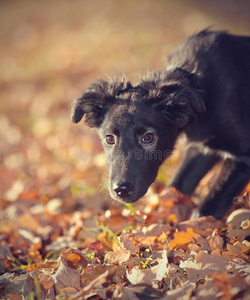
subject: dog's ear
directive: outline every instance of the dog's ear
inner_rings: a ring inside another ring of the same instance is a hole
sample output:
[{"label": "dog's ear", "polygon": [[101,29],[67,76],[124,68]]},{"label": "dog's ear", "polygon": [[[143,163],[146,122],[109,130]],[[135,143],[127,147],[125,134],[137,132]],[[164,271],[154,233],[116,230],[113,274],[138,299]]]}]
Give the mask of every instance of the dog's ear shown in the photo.
[{"label": "dog's ear", "polygon": [[[164,116],[172,122],[177,124],[180,128],[185,126],[193,116],[195,118],[197,117],[197,113],[201,112],[205,112],[206,110],[205,104],[199,92],[189,86],[171,86],[163,87],[164,92],[161,92],[161,101],[157,104],[158,108],[163,112]],[[168,90],[173,90],[169,92]]]},{"label": "dog's ear", "polygon": [[197,113],[206,111],[206,107],[201,93],[197,87],[198,83],[195,77],[184,70],[178,69],[178,68],[170,72],[163,72],[153,73],[148,76],[147,80],[145,80],[140,84],[143,88],[148,90],[148,98],[151,99],[149,104],[162,113],[169,121],[178,125],[178,127],[184,127],[189,122],[190,118],[197,116]]},{"label": "dog's ear", "polygon": [[85,116],[85,122],[87,126],[97,128],[101,125],[107,112],[121,94],[131,89],[132,87],[131,83],[124,77],[118,79],[113,79],[109,78],[109,82],[103,80],[99,80],[91,85],[81,97],[75,100],[73,105],[71,118],[72,117],[72,122],[77,123]]},{"label": "dog's ear", "polygon": [[83,116],[85,116],[85,122],[87,126],[97,128],[101,125],[104,119],[106,113],[115,100],[113,96],[108,92],[109,88],[109,83],[101,80],[91,85],[87,91],[83,93],[81,97],[75,100],[73,105],[71,118],[74,123],[79,123]]}]

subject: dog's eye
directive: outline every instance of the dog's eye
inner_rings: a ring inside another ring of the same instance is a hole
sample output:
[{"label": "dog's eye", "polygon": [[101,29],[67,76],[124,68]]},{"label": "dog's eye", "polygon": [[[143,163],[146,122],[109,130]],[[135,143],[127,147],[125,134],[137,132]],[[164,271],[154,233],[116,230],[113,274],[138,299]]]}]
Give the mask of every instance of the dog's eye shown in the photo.
[{"label": "dog's eye", "polygon": [[154,134],[152,133],[146,133],[142,138],[142,142],[147,144],[151,144],[154,140]]},{"label": "dog's eye", "polygon": [[116,144],[115,143],[115,137],[112,135],[107,135],[106,138],[106,142],[110,145]]}]

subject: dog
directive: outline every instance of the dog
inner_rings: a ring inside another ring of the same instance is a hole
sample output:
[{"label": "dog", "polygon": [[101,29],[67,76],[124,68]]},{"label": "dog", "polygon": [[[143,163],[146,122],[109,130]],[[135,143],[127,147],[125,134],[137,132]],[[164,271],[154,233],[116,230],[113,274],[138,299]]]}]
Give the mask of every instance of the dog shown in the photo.
[{"label": "dog", "polygon": [[191,195],[202,178],[219,160],[223,160],[223,167],[215,184],[198,210],[197,216],[204,216],[211,215],[218,219],[223,217],[232,204],[232,200],[243,191],[250,179],[250,37],[232,35],[222,31],[215,31],[205,30],[190,37],[169,56],[167,64],[164,69],[151,72],[147,74],[135,85],[125,78],[107,81],[99,80],[91,85],[73,104],[72,115],[73,122],[78,123],[84,115],[86,125],[97,130],[105,149],[110,177],[109,182],[109,188],[110,194],[113,199],[127,203],[135,202],[144,195],[156,178],[159,167],[171,153],[179,136],[183,133],[187,139],[187,149],[183,159],[174,177],[169,185],[174,187],[184,194]]}]

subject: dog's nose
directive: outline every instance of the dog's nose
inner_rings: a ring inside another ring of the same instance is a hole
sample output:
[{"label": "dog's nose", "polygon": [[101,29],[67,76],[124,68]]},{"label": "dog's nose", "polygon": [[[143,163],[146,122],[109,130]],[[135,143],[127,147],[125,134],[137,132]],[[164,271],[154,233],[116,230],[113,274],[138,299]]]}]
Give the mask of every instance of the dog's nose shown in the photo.
[{"label": "dog's nose", "polygon": [[129,183],[126,183],[122,184],[117,184],[117,186],[114,190],[119,197],[123,199],[128,197],[130,196],[132,191],[133,191],[133,186]]}]

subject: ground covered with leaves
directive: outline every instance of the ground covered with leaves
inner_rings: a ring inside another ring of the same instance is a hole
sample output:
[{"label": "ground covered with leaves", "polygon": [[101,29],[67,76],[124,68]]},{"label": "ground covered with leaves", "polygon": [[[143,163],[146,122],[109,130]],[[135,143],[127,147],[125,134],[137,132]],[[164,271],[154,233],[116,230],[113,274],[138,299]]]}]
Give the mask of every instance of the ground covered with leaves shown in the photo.
[{"label": "ground covered with leaves", "polygon": [[224,219],[219,221],[211,217],[188,220],[195,206],[208,191],[220,169],[219,164],[202,181],[192,198],[186,196],[173,189],[163,191],[174,172],[181,157],[183,140],[166,163],[162,167],[156,180],[145,197],[133,206],[119,206],[109,198],[107,187],[108,174],[101,145],[95,133],[80,125],[73,125],[70,120],[71,101],[79,95],[94,79],[111,74],[120,75],[124,72],[136,81],[140,72],[163,66],[166,54],[191,33],[216,23],[219,29],[227,29],[240,34],[248,34],[250,29],[249,4],[231,5],[200,4],[200,1],[163,1],[139,0],[137,4],[131,0],[123,1],[75,0],[73,6],[71,1],[20,1],[1,1],[1,53],[0,155],[0,298],[7,299],[202,299],[249,299],[250,277],[249,253],[250,249],[250,184],[236,200],[232,209]]}]

